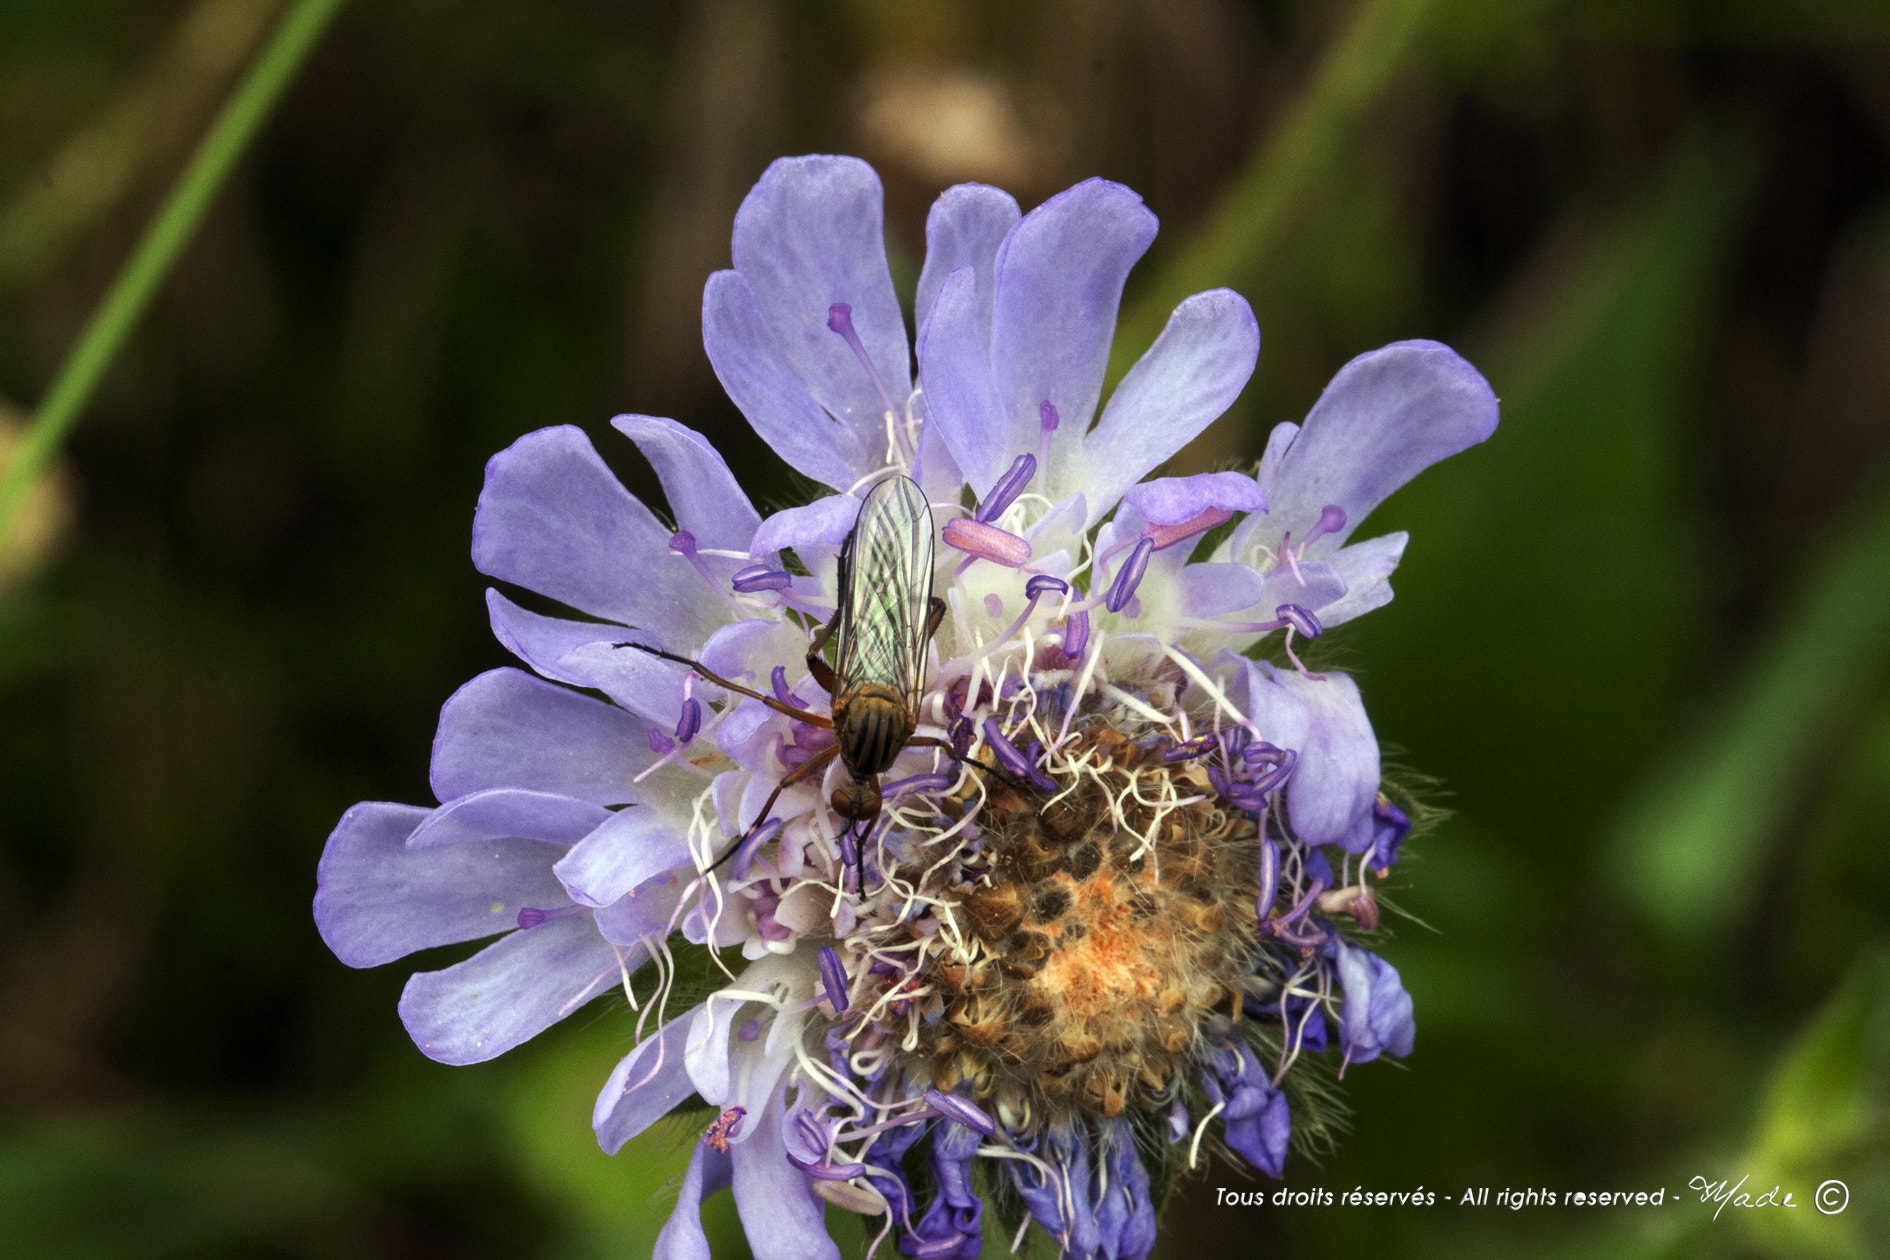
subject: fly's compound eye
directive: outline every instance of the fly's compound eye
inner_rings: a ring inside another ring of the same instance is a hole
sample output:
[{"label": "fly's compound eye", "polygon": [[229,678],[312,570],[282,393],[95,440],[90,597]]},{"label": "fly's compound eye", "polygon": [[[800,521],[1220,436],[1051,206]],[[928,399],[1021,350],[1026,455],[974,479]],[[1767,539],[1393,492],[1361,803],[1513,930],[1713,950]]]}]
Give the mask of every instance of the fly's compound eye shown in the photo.
[{"label": "fly's compound eye", "polygon": [[869,782],[852,782],[835,789],[830,798],[831,807],[839,815],[852,821],[869,822],[876,819],[881,811],[882,799],[876,784]]}]

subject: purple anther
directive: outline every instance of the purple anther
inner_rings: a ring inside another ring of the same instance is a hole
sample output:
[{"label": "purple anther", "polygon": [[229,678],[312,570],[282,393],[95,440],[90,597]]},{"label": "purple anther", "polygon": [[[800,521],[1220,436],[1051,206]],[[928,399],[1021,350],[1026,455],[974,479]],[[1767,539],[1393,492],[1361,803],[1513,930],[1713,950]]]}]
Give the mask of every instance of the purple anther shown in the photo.
[{"label": "purple anther", "polygon": [[1041,790],[1052,793],[1057,787],[1055,782],[1037,768],[1042,762],[1042,742],[1034,739],[1024,751],[1026,762],[1031,767],[1028,777],[1030,782]]},{"label": "purple anther", "polygon": [[519,910],[517,917],[517,925],[522,929],[534,928],[546,922],[564,918],[582,912],[583,907],[575,905],[568,905],[547,910],[533,907],[524,907]]},{"label": "purple anther", "polygon": [[1207,754],[1218,744],[1218,737],[1211,733],[1198,736],[1176,745],[1165,752],[1162,759],[1166,764],[1189,760]]},{"label": "purple anther", "polygon": [[791,575],[783,571],[771,568],[765,564],[755,564],[737,571],[731,579],[733,588],[737,593],[753,593],[759,591],[784,589],[790,586],[792,581]]},{"label": "purple anther", "polygon": [[692,532],[685,530],[679,530],[673,534],[669,544],[669,550],[694,559],[697,551],[697,542]]},{"label": "purple anther", "polygon": [[730,861],[730,872],[733,879],[739,881],[748,877],[754,858],[761,848],[779,835],[784,827],[784,819],[774,818],[751,830],[740,843]]},{"label": "purple anther", "polygon": [[1373,840],[1366,863],[1382,877],[1398,859],[1399,847],[1410,830],[1411,822],[1408,816],[1381,793],[1376,798],[1373,809]]},{"label": "purple anther", "polygon": [[1021,753],[1004,735],[995,718],[987,718],[982,725],[982,731],[985,739],[1004,768],[1015,776],[1022,777],[1028,774],[1031,768]]},{"label": "purple anther", "polygon": [[1070,617],[1066,623],[1063,653],[1072,660],[1081,660],[1085,654],[1090,631],[1090,620],[1087,610],[1082,610]]},{"label": "purple anther", "polygon": [[1202,534],[1231,519],[1235,513],[1229,508],[1211,507],[1184,521],[1170,525],[1150,525],[1143,531],[1143,537],[1152,543],[1155,550],[1164,550]]},{"label": "purple anther", "polygon": [[844,1014],[848,1008],[848,979],[836,950],[830,946],[822,946],[818,952],[818,965],[826,998],[835,1010],[836,1016]]},{"label": "purple anther", "polygon": [[760,1034],[760,1020],[750,1018],[738,1030],[737,1034],[740,1041],[752,1043],[757,1040]]},{"label": "purple anther", "polygon": [[1263,924],[1268,921],[1278,894],[1281,856],[1277,842],[1269,838],[1262,840],[1259,892],[1256,901],[1256,909],[1259,921]]},{"label": "purple anther", "polygon": [[1327,879],[1314,875],[1306,893],[1302,897],[1290,910],[1275,923],[1275,930],[1282,933],[1308,913],[1327,886]]},{"label": "purple anther", "polygon": [[1301,545],[1301,552],[1316,539],[1327,534],[1336,533],[1346,527],[1347,515],[1343,508],[1333,504],[1327,504],[1322,509],[1319,519],[1307,534]]},{"label": "purple anther", "polygon": [[1253,790],[1258,794],[1263,795],[1276,789],[1290,777],[1296,764],[1297,754],[1289,750],[1286,759],[1251,782]]},{"label": "purple anther", "polygon": [[680,744],[686,746],[694,740],[702,725],[702,706],[700,701],[692,697],[683,702],[675,734],[676,741]]},{"label": "purple anther", "polygon": [[974,520],[983,523],[989,523],[997,519],[1017,498],[1035,475],[1037,460],[1033,455],[1025,454],[1019,456],[981,502]]},{"label": "purple anther", "polygon": [[1241,759],[1248,767],[1262,764],[1277,766],[1284,764],[1294,755],[1290,752],[1263,740],[1239,751]]},{"label": "purple anther", "polygon": [[1323,627],[1312,611],[1300,605],[1288,603],[1280,605],[1275,609],[1276,615],[1281,621],[1306,638],[1315,638],[1323,634]]},{"label": "purple anther", "polygon": [[783,703],[796,708],[805,709],[806,705],[793,694],[787,683],[785,666],[774,666],[771,676],[771,685],[775,697]]},{"label": "purple anther", "polygon": [[1059,427],[1060,417],[1057,408],[1049,400],[1045,400],[1040,403],[1039,411],[1041,431],[1045,433],[1054,432]]},{"label": "purple anther", "polygon": [[674,740],[667,734],[655,728],[651,728],[646,732],[651,751],[660,756],[666,756],[675,749],[676,745]]},{"label": "purple anther", "polygon": [[992,618],[1002,617],[1004,606],[1002,598],[995,593],[987,593],[983,601],[986,612]]},{"label": "purple anther", "polygon": [[783,1131],[783,1141],[788,1157],[799,1166],[824,1160],[829,1150],[830,1136],[826,1128],[814,1114],[797,1106],[790,1113]]},{"label": "purple anther", "polygon": [[1105,598],[1105,607],[1112,613],[1120,612],[1133,597],[1145,572],[1149,557],[1155,549],[1152,541],[1145,537],[1137,542],[1133,551],[1118,572]]},{"label": "purple anther", "polygon": [[995,1135],[996,1125],[990,1116],[972,1102],[957,1095],[943,1093],[935,1089],[928,1089],[924,1095],[925,1102],[937,1113],[975,1130],[988,1137]]},{"label": "purple anther", "polygon": [[968,754],[975,735],[975,728],[972,722],[961,713],[952,719],[948,727],[948,731],[953,752],[958,758],[963,758]]},{"label": "purple anther", "polygon": [[920,774],[881,785],[882,800],[890,800],[898,796],[919,792],[941,792],[951,787],[956,780],[954,775],[941,772]]},{"label": "purple anther", "polygon": [[838,845],[843,867],[852,868],[860,862],[860,851],[851,826],[840,834]]},{"label": "purple anther", "polygon": [[1047,593],[1052,592],[1060,596],[1067,593],[1070,588],[1068,583],[1062,579],[1049,575],[1040,574],[1029,579],[1026,585],[1026,596],[1032,600],[1037,600]]},{"label": "purple anther", "polygon": [[1235,726],[1224,731],[1221,736],[1223,747],[1228,756],[1242,756],[1253,740],[1252,732],[1245,727]]},{"label": "purple anther", "polygon": [[941,535],[945,543],[975,558],[984,559],[1010,568],[1019,568],[1031,558],[1031,548],[1026,540],[989,524],[968,518],[955,518],[945,524]]},{"label": "purple anther", "polygon": [[830,330],[845,340],[868,374],[881,398],[886,411],[896,414],[898,410],[856,330],[851,319],[851,307],[849,303],[837,302],[830,305],[827,323]]}]

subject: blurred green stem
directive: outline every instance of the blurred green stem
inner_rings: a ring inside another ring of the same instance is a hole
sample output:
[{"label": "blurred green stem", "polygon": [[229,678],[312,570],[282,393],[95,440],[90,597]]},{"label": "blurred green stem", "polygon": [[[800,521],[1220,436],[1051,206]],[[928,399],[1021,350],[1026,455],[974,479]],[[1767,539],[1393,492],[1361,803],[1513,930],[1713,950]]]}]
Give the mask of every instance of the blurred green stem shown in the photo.
[{"label": "blurred green stem", "polygon": [[1210,223],[1161,271],[1151,288],[1124,315],[1111,362],[1111,378],[1118,377],[1154,341],[1175,306],[1188,295],[1251,275],[1277,243],[1292,210],[1324,167],[1347,151],[1347,140],[1404,61],[1436,0],[1365,0],[1318,68],[1314,80],[1263,147],[1227,189]]},{"label": "blurred green stem", "polygon": [[6,538],[30,489],[59,448],[107,368],[111,364],[234,167],[344,0],[298,0],[268,41],[216,119],[132,255],[101,302],[38,409],[27,436],[0,481],[0,542]]}]

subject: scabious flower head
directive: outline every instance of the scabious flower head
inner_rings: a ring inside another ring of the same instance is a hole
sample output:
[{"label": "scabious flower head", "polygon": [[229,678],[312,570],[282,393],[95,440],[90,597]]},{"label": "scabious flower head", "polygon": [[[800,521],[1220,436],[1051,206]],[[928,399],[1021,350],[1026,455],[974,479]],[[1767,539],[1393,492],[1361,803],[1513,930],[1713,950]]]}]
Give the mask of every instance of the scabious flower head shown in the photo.
[{"label": "scabious flower head", "polygon": [[[1379,920],[1372,882],[1394,864],[1411,819],[1383,788],[1377,743],[1352,679],[1305,668],[1296,648],[1389,600],[1404,534],[1349,541],[1374,506],[1426,465],[1491,435],[1497,405],[1482,377],[1441,344],[1401,342],[1348,363],[1303,422],[1276,428],[1255,471],[1142,480],[1231,404],[1253,370],[1259,335],[1246,301],[1224,289],[1190,297],[1103,405],[1102,382],[1124,277],[1155,235],[1155,219],[1128,188],[1090,179],[1023,215],[1009,195],[977,184],[948,189],[931,210],[911,348],[884,257],[878,179],[858,160],[812,156],[774,163],[736,216],[732,268],[706,284],[703,339],[719,378],[764,442],[831,495],[762,518],[704,439],[670,420],[630,415],[612,422],[655,466],[674,524],[624,492],[578,429],[539,430],[492,458],[474,524],[476,566],[581,614],[550,617],[489,591],[492,630],[525,666],[476,677],[445,704],[432,756],[436,809],[366,802],[346,813],[323,855],[315,912],[326,941],[347,964],[372,966],[433,945],[497,936],[463,963],[411,977],[399,1013],[423,1052],[448,1064],[491,1059],[612,989],[635,1008],[639,1041],[603,1083],[593,1124],[609,1153],[665,1115],[700,1103],[701,1134],[657,1255],[706,1256],[700,1200],[731,1185],[757,1257],[836,1255],[821,1218],[827,1204],[864,1214],[907,1256],[978,1256],[988,1210],[1019,1235],[1034,1220],[1070,1256],[1145,1257],[1155,1243],[1155,1187],[1218,1149],[1278,1178],[1294,1142],[1326,1127],[1315,1070],[1413,1050],[1412,1004],[1393,966],[1367,949]],[[937,523],[934,586],[945,612],[925,650],[915,736],[881,778],[877,818],[842,818],[831,802],[852,775],[831,753],[830,698],[809,666],[809,641],[837,612],[839,560],[868,489],[894,472],[917,481]],[[687,1010],[672,998],[676,937],[709,948],[727,983]]]}]

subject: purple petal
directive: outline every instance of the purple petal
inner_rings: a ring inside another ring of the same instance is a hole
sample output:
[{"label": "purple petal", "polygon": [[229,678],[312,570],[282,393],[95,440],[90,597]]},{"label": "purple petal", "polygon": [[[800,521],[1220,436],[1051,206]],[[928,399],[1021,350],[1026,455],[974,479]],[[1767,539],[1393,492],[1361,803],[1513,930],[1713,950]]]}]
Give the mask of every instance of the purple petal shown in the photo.
[{"label": "purple petal", "polygon": [[926,256],[917,287],[915,310],[917,327],[924,328],[946,277],[963,267],[973,270],[978,331],[983,345],[989,347],[997,252],[1003,239],[1020,218],[1019,206],[1008,193],[978,183],[950,187],[936,199],[928,215],[926,227]]},{"label": "purple petal", "polygon": [[319,864],[314,916],[321,936],[340,960],[352,967],[375,966],[425,948],[484,937],[515,927],[517,912],[523,907],[568,904],[562,890],[550,874],[561,847],[528,840],[500,839],[474,844],[410,848],[406,841],[429,812],[415,807],[369,802],[354,806],[345,814],[329,838]]},{"label": "purple petal", "polygon": [[[684,881],[672,874],[663,874],[645,882],[610,905],[592,912],[600,932],[607,941],[620,946],[635,946],[651,936],[666,931],[685,887]],[[632,958],[628,965],[638,966],[638,959]]]},{"label": "purple petal", "polygon": [[852,323],[883,384],[898,404],[910,393],[910,368],[905,327],[886,259],[882,221],[882,194],[878,177],[866,163],[848,157],[812,156],[775,160],[752,189],[736,215],[732,247],[734,267],[746,279],[782,353],[823,408],[865,438],[884,434],[880,392],[847,343],[827,327],[828,312],[835,302],[850,306]]},{"label": "purple petal", "polygon": [[1283,1092],[1267,1089],[1263,1105],[1240,1119],[1225,1125],[1224,1136],[1229,1146],[1256,1168],[1274,1178],[1282,1177],[1291,1131],[1287,1097]]},{"label": "purple petal", "polygon": [[[1090,179],[1053,197],[1031,211],[1007,234],[996,259],[991,340],[993,367],[1011,428],[1006,450],[1036,450],[1042,402],[1049,401],[1058,409],[1063,423],[1052,439],[1052,450],[1064,458],[1079,447],[1097,406],[1124,281],[1155,235],[1158,222],[1131,189],[1100,179]],[[1091,511],[1107,510],[1115,496],[1100,508],[1092,495]]]},{"label": "purple petal", "polygon": [[1265,508],[1265,499],[1252,478],[1237,472],[1228,471],[1181,477],[1160,478],[1133,485],[1121,498],[1151,524],[1173,525],[1188,521],[1209,509],[1224,509],[1235,512],[1253,512]]},{"label": "purple petal", "polygon": [[755,1260],[839,1260],[840,1252],[825,1229],[823,1202],[813,1194],[807,1177],[786,1159],[782,1131],[784,1107],[778,1094],[749,1117],[751,1126],[742,1143],[731,1147],[734,1196],[746,1237]]},{"label": "purple petal", "polygon": [[1341,1036],[1349,1062],[1366,1062],[1385,1052],[1402,1058],[1410,1054],[1414,1046],[1415,1026],[1412,1000],[1403,987],[1396,968],[1371,952],[1340,943],[1338,947],[1338,970],[1345,997],[1341,1007]]},{"label": "purple petal", "polygon": [[918,342],[921,380],[929,421],[937,426],[949,452],[980,499],[988,495],[1004,470],[1007,458],[1015,445],[979,324],[980,314],[974,274],[967,268],[954,272],[942,286]]},{"label": "purple petal", "polygon": [[[879,456],[854,428],[836,421],[824,411],[782,350],[747,279],[735,271],[713,273],[704,288],[703,343],[720,383],[761,439],[792,467],[814,480],[835,487],[849,487],[858,476],[878,465]],[[852,363],[851,351],[821,324],[820,331]],[[827,308],[823,303],[818,309],[823,320]]]},{"label": "purple petal", "polygon": [[559,795],[518,789],[493,789],[454,799],[431,812],[407,840],[408,847],[419,848],[437,845],[510,838],[569,844],[580,840],[611,815],[596,804]]},{"label": "purple petal", "polygon": [[1321,620],[1329,627],[1340,624],[1389,603],[1394,595],[1388,579],[1400,563],[1408,538],[1407,532],[1399,531],[1342,548],[1328,557],[1329,562],[1344,584],[1346,593],[1339,599],[1319,609]]},{"label": "purple petal", "polygon": [[1344,509],[1348,523],[1321,544],[1335,550],[1383,499],[1431,464],[1488,438],[1498,425],[1498,402],[1484,378],[1455,352],[1433,341],[1406,341],[1359,356],[1342,368],[1316,403],[1282,461],[1272,497],[1271,516],[1297,532],[1310,529],[1327,503]]},{"label": "purple petal", "polygon": [[672,420],[640,415],[619,415],[610,423],[632,440],[656,471],[672,514],[680,528],[693,534],[699,546],[744,552],[761,520],[718,452],[700,434]]},{"label": "purple petal", "polygon": [[551,921],[531,930],[514,932],[465,961],[441,971],[414,974],[408,982],[399,1004],[400,1016],[420,1051],[439,1062],[460,1065],[486,1061],[532,1037],[612,986],[620,975],[616,951],[599,935],[590,914]]},{"label": "purple petal", "polygon": [[559,667],[585,685],[602,691],[620,706],[662,728],[674,729],[683,705],[683,681],[686,668],[632,647],[618,647],[617,643],[638,639],[635,631],[614,642],[597,642],[577,647],[560,659]]},{"label": "purple petal", "polygon": [[682,557],[667,557],[670,532],[617,482],[580,429],[561,425],[527,434],[489,460],[473,528],[473,560],[479,571],[551,597],[584,612],[638,627],[658,636],[689,635],[726,619],[726,608]]},{"label": "purple petal", "polygon": [[705,1143],[697,1141],[679,1191],[676,1206],[659,1234],[651,1260],[713,1260],[709,1242],[701,1221],[701,1206],[704,1199],[727,1188],[732,1180],[732,1162],[729,1152],[716,1150]]},{"label": "purple petal", "polygon": [[499,642],[541,675],[554,681],[588,687],[589,681],[558,664],[568,653],[589,643],[626,641],[641,634],[617,623],[582,621],[545,616],[522,608],[497,590],[489,588],[486,593],[490,626]]},{"label": "purple petal", "polygon": [[1237,564],[1202,563],[1185,566],[1177,576],[1184,614],[1192,617],[1213,618],[1250,608],[1262,601],[1266,581],[1250,566]]},{"label": "purple petal", "polygon": [[649,879],[691,862],[686,838],[675,822],[653,808],[633,806],[616,812],[569,851],[552,869],[574,902],[596,909],[610,905]]},{"label": "purple petal", "polygon": [[[1322,681],[1279,670],[1274,681],[1304,704],[1310,719],[1305,741],[1297,746],[1299,761],[1288,791],[1289,818],[1299,839],[1311,845],[1340,844],[1350,852],[1362,852],[1371,841],[1370,812],[1380,781],[1379,748],[1354,681],[1342,673],[1329,673]],[[1263,728],[1263,735],[1277,743],[1286,744]]]},{"label": "purple petal", "polygon": [[635,800],[633,777],[655,759],[648,747],[645,722],[622,710],[510,668],[490,671],[466,683],[443,707],[432,755],[431,780],[435,795],[444,802],[490,788],[511,787],[548,792],[610,806]]},{"label": "purple petal", "polygon": [[851,531],[860,510],[861,500],[850,495],[841,494],[824,497],[806,505],[777,512],[763,522],[752,539],[750,554],[756,556],[766,555],[786,547],[800,548],[811,545],[839,547]]},{"label": "purple petal", "polygon": [[682,1058],[684,1014],[638,1044],[614,1069],[597,1097],[591,1121],[600,1146],[606,1154],[613,1154],[695,1091]]},{"label": "purple petal", "polygon": [[1319,611],[1343,597],[1347,588],[1344,580],[1331,565],[1318,561],[1301,561],[1296,566],[1281,564],[1267,575],[1262,603],[1269,610],[1288,603]]},{"label": "purple petal", "polygon": [[[1187,298],[1176,308],[1161,336],[1121,381],[1083,450],[1091,484],[1086,487],[1093,519],[1108,509],[1128,487],[1183,447],[1231,405],[1252,373],[1259,345],[1259,330],[1247,302],[1230,290],[1214,290]],[[1237,473],[1223,476],[1245,481]]]}]

